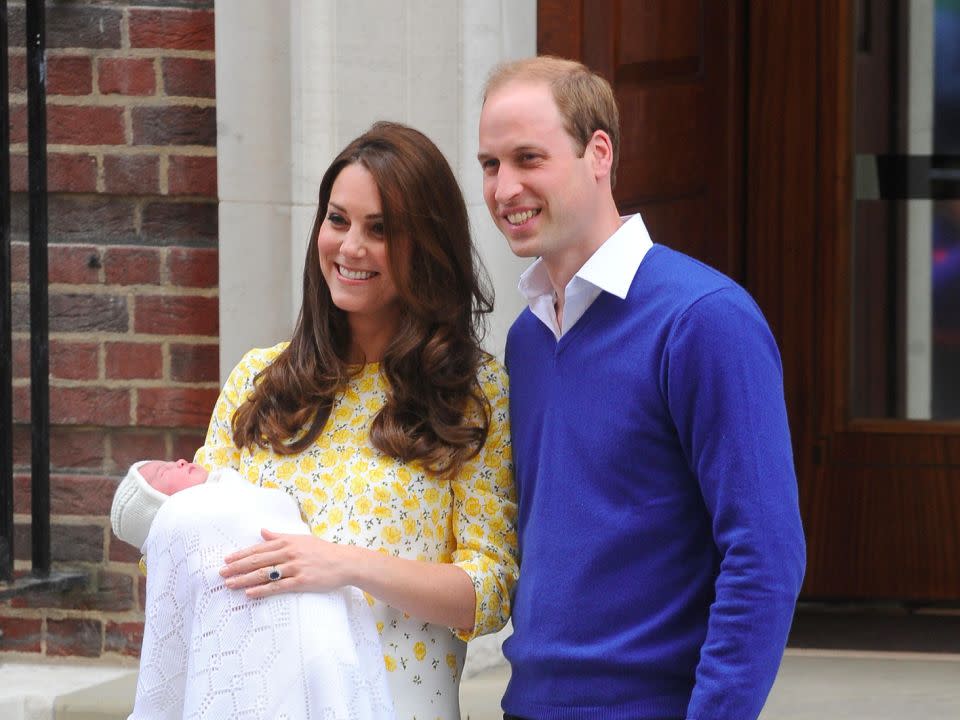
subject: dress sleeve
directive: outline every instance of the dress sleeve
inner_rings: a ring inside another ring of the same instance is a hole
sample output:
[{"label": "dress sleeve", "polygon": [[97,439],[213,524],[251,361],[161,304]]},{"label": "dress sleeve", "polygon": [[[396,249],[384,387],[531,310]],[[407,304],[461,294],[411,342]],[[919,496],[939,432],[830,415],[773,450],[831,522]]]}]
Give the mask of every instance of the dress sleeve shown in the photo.
[{"label": "dress sleeve", "polygon": [[453,528],[457,545],[452,562],[467,572],[473,582],[476,594],[475,626],[469,631],[458,631],[456,636],[465,641],[481,635],[497,631],[505,625],[510,614],[510,598],[518,576],[518,559],[516,526],[517,510],[510,442],[506,372],[498,361],[490,360],[480,370],[480,382],[490,405],[491,415],[488,438],[482,450],[466,464],[452,483],[454,498]]},{"label": "dress sleeve", "polygon": [[216,402],[208,428],[203,446],[197,450],[194,461],[209,472],[219,468],[230,468],[239,471],[241,451],[234,443],[232,429],[232,421],[234,414],[253,390],[255,377],[262,369],[266,367],[279,352],[282,345],[268,350],[256,349],[249,351],[231,372]]}]

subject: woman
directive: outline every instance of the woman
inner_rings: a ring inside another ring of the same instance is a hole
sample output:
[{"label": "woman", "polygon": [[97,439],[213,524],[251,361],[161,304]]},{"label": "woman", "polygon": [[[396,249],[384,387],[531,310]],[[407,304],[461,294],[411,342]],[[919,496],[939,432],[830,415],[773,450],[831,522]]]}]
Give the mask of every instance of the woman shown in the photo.
[{"label": "woman", "polygon": [[292,591],[320,592],[348,585],[363,589],[376,619],[398,719],[459,718],[458,689],[467,639],[504,626],[517,571],[514,492],[512,484],[505,376],[499,364],[480,349],[480,327],[492,305],[479,281],[480,267],[471,242],[465,205],[452,171],[437,148],[422,133],[395,123],[378,123],[342,151],[323,177],[303,278],[303,304],[291,342],[248,353],[227,380],[196,461],[207,468],[233,467],[254,484],[285,489],[294,495],[313,535],[284,535],[263,529],[264,542],[229,555],[221,572],[228,587],[243,588],[252,599]]}]

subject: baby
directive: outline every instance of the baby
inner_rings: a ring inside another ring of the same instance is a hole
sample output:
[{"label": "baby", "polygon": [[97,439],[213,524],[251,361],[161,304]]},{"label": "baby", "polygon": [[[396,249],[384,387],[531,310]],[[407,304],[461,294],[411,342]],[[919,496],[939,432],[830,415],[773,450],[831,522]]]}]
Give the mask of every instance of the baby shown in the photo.
[{"label": "baby", "polygon": [[281,533],[310,533],[293,498],[283,491],[254,486],[229,467],[208,473],[204,468],[181,459],[174,462],[144,461],[134,464],[116,490],[111,511],[111,524],[118,538],[140,548],[148,562],[144,636],[134,709],[130,718],[288,718],[327,717],[339,720],[390,720],[394,718],[379,638],[369,606],[360,591],[349,586],[330,593],[287,593],[255,599],[225,586],[219,572],[227,553],[262,541],[260,529],[266,527]]}]

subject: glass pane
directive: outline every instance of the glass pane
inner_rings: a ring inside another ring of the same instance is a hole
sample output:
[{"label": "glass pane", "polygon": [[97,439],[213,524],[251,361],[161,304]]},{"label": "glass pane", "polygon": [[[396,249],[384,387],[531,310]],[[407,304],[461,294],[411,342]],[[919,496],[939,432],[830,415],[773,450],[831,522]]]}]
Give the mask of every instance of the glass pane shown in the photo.
[{"label": "glass pane", "polygon": [[960,0],[858,0],[855,120],[856,176],[855,238],[852,253],[852,414],[859,418],[960,419],[960,161]]}]

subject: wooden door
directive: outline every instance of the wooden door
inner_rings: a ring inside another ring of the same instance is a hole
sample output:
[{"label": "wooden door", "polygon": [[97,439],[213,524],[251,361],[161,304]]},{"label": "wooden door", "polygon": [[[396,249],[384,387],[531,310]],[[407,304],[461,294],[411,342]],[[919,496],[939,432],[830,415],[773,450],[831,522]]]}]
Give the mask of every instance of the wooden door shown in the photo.
[{"label": "wooden door", "polygon": [[718,0],[540,0],[538,8],[538,53],[578,59],[606,77],[614,87],[621,113],[622,142],[615,194],[622,214],[640,211],[654,241],[688,253],[740,280],[743,274],[741,190],[742,186],[743,82],[740,51],[743,37],[741,3]]},{"label": "wooden door", "polygon": [[[616,196],[623,212],[641,210],[655,240],[698,257],[740,281],[759,302],[780,345],[808,551],[805,598],[930,600],[960,600],[960,424],[863,418],[870,408],[896,409],[900,401],[887,384],[897,379],[896,357],[874,368],[868,384],[877,393],[864,401],[851,381],[871,342],[889,344],[898,332],[896,316],[873,329],[850,322],[856,292],[881,292],[855,283],[853,174],[854,140],[853,103],[857,41],[855,0],[788,2],[705,0],[539,0],[538,51],[581,60],[611,80],[620,103],[624,131]],[[881,23],[889,0],[868,3]],[[894,278],[897,266],[888,260],[878,272]]]}]

